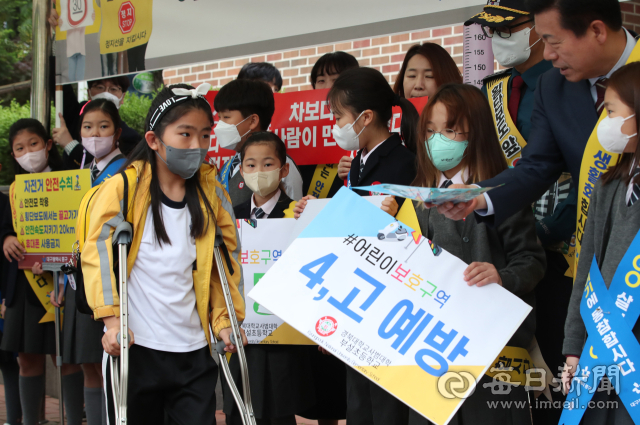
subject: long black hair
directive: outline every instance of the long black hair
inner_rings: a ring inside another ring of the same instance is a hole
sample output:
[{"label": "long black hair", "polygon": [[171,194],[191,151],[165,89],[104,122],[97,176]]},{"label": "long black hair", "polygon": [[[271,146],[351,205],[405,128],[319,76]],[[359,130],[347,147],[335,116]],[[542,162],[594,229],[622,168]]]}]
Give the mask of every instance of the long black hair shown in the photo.
[{"label": "long black hair", "polygon": [[[163,194],[157,174],[157,162],[156,153],[144,140],[136,145],[122,169],[126,168],[135,161],[142,161],[149,164],[151,168],[151,179],[149,188],[153,221],[156,238],[159,244],[165,243],[172,244],[165,229],[161,209],[161,202]],[[199,169],[193,176],[185,181],[185,197],[191,217],[191,237],[196,238],[203,236],[210,224],[209,220],[212,216],[215,221],[213,208],[199,181]],[[154,132],[158,137],[162,137],[167,126],[175,122],[191,110],[203,110],[210,118],[211,126],[213,126],[213,117],[211,109],[206,100],[200,98],[194,99],[190,98],[181,102],[163,115],[160,120],[155,123]],[[165,88],[159,92],[152,103],[145,121],[145,132],[150,130],[150,121],[154,112],[163,103],[175,95],[171,89],[178,88],[193,89],[191,85],[177,84]],[[204,214],[200,204],[201,200],[208,214]],[[138,193],[136,188],[135,198]],[[139,176],[140,180],[144,176]]]},{"label": "long black hair", "polygon": [[[44,143],[44,149],[47,149],[47,143],[52,140],[42,123],[36,119],[30,118],[24,118],[18,120],[12,124],[9,130],[9,139],[11,152],[13,152],[13,143],[18,134],[24,131],[31,133],[43,139]],[[62,160],[60,154],[54,144],[48,152],[48,165],[52,171],[59,171],[63,169]],[[28,172],[21,167],[13,155],[12,155],[15,174],[28,174]]]},{"label": "long black hair", "polygon": [[406,147],[415,154],[416,150],[417,132],[419,115],[413,104],[406,99],[400,97],[394,93],[385,77],[378,71],[372,68],[361,67],[346,70],[337,78],[328,94],[327,100],[333,111],[339,111],[344,108],[348,109],[352,113],[357,116],[363,111],[369,109],[375,112],[378,125],[387,127],[389,121],[392,117],[392,107],[397,105],[402,109],[401,136]]}]

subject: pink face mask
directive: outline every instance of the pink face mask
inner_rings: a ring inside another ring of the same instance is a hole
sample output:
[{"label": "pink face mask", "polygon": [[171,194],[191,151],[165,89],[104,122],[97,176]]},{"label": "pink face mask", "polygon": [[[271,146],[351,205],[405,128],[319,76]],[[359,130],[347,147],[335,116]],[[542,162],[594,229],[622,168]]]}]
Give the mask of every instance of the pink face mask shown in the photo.
[{"label": "pink face mask", "polygon": [[114,136],[109,136],[107,137],[87,137],[89,138],[82,137],[82,144],[87,151],[96,158],[101,158],[109,154],[112,150],[113,144],[113,140]]}]

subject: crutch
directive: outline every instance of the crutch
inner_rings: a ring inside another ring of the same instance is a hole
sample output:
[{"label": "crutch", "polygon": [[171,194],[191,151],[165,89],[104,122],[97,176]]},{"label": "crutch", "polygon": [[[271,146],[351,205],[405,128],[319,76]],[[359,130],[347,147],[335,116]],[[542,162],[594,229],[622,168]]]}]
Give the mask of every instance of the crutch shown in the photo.
[{"label": "crutch", "polygon": [[244,425],[256,425],[255,417],[252,406],[247,363],[239,325],[237,319],[233,302],[224,266],[222,255],[224,255],[229,270],[233,274],[233,270],[229,253],[221,235],[217,233],[214,246],[214,256],[220,278],[227,311],[228,311],[232,330],[231,341],[237,348],[237,353],[239,361],[243,388],[244,402],[234,381],[224,352],[225,343],[213,337],[216,344],[216,351],[225,377],[241,415],[242,419]]},{"label": "crutch", "polygon": [[128,359],[129,355],[128,320],[127,253],[127,248],[132,239],[132,227],[130,223],[124,221],[116,227],[113,237],[114,245],[117,244],[118,248],[119,268],[120,329],[120,331],[117,335],[118,342],[120,345],[120,357],[110,356],[110,371],[111,383],[116,421],[117,425],[126,425],[127,421],[127,400],[128,378]]}]

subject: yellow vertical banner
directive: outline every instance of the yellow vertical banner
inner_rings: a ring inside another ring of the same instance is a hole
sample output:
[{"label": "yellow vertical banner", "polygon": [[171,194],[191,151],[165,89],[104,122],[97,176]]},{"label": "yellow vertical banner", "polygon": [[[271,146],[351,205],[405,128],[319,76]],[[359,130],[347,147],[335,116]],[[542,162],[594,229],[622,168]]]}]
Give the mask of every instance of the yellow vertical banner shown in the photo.
[{"label": "yellow vertical banner", "polygon": [[[606,115],[606,110],[604,110],[598,121],[587,143],[582,159],[580,171],[580,177],[578,189],[577,222],[576,236],[575,261],[574,269],[577,269],[578,262],[580,258],[581,243],[584,235],[590,200],[596,183],[599,178],[607,169],[607,168],[616,164],[619,155],[605,150],[600,143],[597,136],[597,126]],[[640,61],[640,43],[637,43],[630,56],[626,64]]]},{"label": "yellow vertical banner", "polygon": [[120,52],[142,45],[148,42],[151,35],[152,27],[152,18],[153,0],[110,0],[112,1],[101,1],[102,13],[102,27],[100,35],[100,53],[104,54]]}]

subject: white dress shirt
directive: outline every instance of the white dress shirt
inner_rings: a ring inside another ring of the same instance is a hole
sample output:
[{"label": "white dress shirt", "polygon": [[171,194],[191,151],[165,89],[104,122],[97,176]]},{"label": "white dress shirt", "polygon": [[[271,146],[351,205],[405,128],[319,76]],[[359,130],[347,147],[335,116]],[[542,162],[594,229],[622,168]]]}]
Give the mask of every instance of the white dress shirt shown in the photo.
[{"label": "white dress shirt", "polygon": [[[266,213],[262,218],[268,218],[278,201],[281,193],[281,189],[278,189],[272,198],[259,207]],[[257,207],[255,203],[255,194],[253,194],[251,198],[251,209],[250,218],[256,220],[255,211]]]}]

